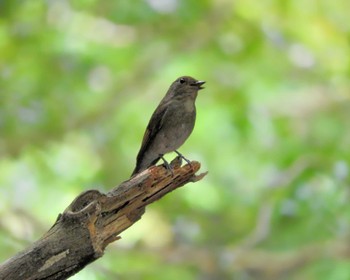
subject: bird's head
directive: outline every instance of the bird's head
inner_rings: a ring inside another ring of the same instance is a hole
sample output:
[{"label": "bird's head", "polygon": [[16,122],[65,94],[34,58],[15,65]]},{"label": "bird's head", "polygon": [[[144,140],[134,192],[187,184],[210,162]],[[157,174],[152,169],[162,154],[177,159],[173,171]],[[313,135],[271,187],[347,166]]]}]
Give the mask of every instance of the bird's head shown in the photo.
[{"label": "bird's head", "polygon": [[188,97],[186,96],[196,98],[197,94],[198,91],[205,88],[201,86],[206,82],[204,81],[197,80],[189,76],[182,76],[175,80],[170,87],[167,95],[170,95],[176,97],[181,97],[179,96]]}]

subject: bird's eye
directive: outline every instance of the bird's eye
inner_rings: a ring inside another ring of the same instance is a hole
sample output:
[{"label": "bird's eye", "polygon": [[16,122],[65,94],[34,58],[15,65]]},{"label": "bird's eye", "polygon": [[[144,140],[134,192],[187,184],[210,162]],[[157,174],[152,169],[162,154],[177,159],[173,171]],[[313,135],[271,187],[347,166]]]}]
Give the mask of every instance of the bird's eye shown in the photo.
[{"label": "bird's eye", "polygon": [[178,81],[182,84],[185,83],[185,79],[183,78],[182,78]]}]

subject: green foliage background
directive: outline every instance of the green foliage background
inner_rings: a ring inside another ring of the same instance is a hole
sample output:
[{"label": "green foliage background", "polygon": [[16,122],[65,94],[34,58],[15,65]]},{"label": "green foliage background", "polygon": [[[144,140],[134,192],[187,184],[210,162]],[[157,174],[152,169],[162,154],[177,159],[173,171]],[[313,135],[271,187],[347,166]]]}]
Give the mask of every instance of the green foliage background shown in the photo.
[{"label": "green foliage background", "polygon": [[350,279],[349,243],[350,223],[349,165],[350,161],[350,73],[349,20],[350,2],[345,0],[293,1],[172,0],[116,1],[79,0],[21,1],[0,1],[0,262],[5,260],[41,236],[54,222],[57,216],[82,191],[93,187],[105,191],[127,179],[133,169],[143,133],[151,114],[173,80],[183,74],[207,81],[205,90],[201,91],[197,103],[198,118],[194,132],[180,151],[190,159],[200,161],[209,174],[203,181],[180,189],[149,207],[142,220],[123,234],[121,240],[108,247],[104,256],[71,279],[345,279]]}]

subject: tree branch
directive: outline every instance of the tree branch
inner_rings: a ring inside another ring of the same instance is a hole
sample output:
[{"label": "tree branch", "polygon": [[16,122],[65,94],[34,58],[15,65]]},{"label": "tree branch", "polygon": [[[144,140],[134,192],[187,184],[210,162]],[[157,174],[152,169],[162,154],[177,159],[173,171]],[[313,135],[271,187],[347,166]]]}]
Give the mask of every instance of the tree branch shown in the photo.
[{"label": "tree branch", "polygon": [[172,191],[190,182],[195,182],[202,179],[206,174],[194,175],[200,168],[200,163],[194,162],[181,167],[181,160],[177,157],[172,163],[173,175],[162,166],[152,167],[114,188],[107,195],[95,190],[89,190],[80,194],[57,219],[55,223],[47,233],[29,247],[0,265],[0,279],[8,280],[19,279],[65,279],[81,270],[88,264],[94,261],[102,256],[107,245],[120,238],[119,234],[139,220],[145,211],[145,207]]}]

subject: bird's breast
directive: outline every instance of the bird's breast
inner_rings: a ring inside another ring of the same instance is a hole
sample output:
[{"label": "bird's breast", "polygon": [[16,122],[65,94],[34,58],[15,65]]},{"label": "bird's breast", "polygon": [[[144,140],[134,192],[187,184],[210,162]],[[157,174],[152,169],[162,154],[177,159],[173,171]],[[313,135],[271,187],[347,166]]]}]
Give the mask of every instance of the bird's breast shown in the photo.
[{"label": "bird's breast", "polygon": [[184,108],[186,112],[193,112],[195,109],[194,101],[190,99],[187,99],[184,103]]}]

